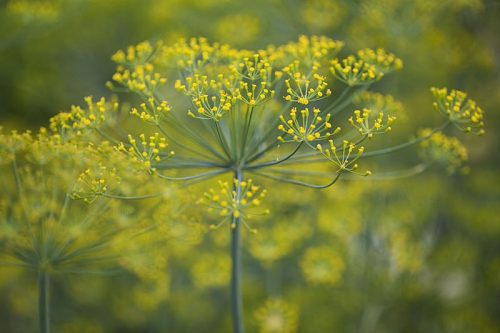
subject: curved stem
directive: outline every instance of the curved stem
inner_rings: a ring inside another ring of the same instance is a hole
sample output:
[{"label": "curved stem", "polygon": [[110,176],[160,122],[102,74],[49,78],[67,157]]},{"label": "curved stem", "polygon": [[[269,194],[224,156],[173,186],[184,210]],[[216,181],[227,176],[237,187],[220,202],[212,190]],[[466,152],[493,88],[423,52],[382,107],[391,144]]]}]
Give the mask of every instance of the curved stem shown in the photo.
[{"label": "curved stem", "polygon": [[304,141],[301,141],[292,152],[285,157],[281,159],[274,161],[265,162],[263,163],[247,167],[247,169],[257,169],[262,167],[266,167],[270,166],[277,165],[286,161],[295,155],[298,151],[302,145]]},{"label": "curved stem", "polygon": [[386,148],[364,153],[360,158],[364,158],[373,156],[377,156],[398,151],[408,147],[412,146],[430,138],[434,134],[446,128],[451,122],[447,120],[443,125],[432,130],[428,135],[420,137],[398,145]]},{"label": "curved stem", "polygon": [[39,327],[40,333],[50,333],[50,309],[49,292],[50,280],[48,272],[44,270],[39,271],[38,284],[38,290],[39,294],[38,301],[39,323]]},{"label": "curved stem", "polygon": [[[233,333],[244,333],[243,312],[243,308],[241,292],[241,239],[240,235],[241,223],[241,218],[233,216],[231,226],[231,259],[232,263],[231,272],[231,309],[233,329]],[[237,196],[239,198],[241,191],[241,186],[240,184],[243,178],[243,174],[240,170],[235,171],[234,179],[238,181],[237,185],[234,185]]]},{"label": "curved stem", "polygon": [[320,185],[312,184],[287,178],[272,175],[260,172],[254,172],[256,171],[252,172],[263,177],[271,179],[282,182],[305,187],[317,189],[322,189],[327,188],[335,184],[338,180],[339,179],[342,172],[337,172],[337,173],[334,179],[328,183],[324,185]]},{"label": "curved stem", "polygon": [[[324,158],[308,159],[308,158],[316,156],[318,156],[318,152],[317,149],[308,142],[306,141],[302,141],[305,142],[307,146],[313,150],[313,152],[306,153],[299,155],[295,155],[290,157],[286,164],[294,164],[311,163],[315,163],[319,162],[324,161]],[[363,135],[362,137],[355,142],[353,144],[357,146],[367,139],[368,135]],[[336,148],[336,152],[340,151],[340,147]]]},{"label": "curved stem", "polygon": [[422,163],[416,165],[413,167],[406,169],[396,170],[379,173],[375,173],[370,176],[365,178],[355,177],[351,177],[348,175],[343,179],[350,180],[357,180],[364,179],[369,181],[376,180],[393,180],[398,179],[405,178],[418,175],[424,172],[430,168],[430,164]]}]

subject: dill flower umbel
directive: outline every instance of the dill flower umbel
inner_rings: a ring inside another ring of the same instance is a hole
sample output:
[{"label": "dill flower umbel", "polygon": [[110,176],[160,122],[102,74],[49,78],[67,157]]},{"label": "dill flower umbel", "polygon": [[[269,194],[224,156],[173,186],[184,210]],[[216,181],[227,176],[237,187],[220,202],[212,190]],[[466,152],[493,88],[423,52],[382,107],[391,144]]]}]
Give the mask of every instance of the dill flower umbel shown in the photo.
[{"label": "dill flower umbel", "polygon": [[[208,42],[205,38],[182,39],[175,43],[141,43],[116,52],[112,58],[117,64],[116,71],[108,85],[113,91],[132,93],[140,102],[129,111],[130,118],[140,121],[136,131],[116,129],[122,114],[117,114],[113,103],[99,100],[97,109],[92,101],[86,107],[58,115],[55,128],[74,128],[80,133],[88,133],[94,143],[100,139],[134,162],[127,166],[149,177],[146,182],[157,185],[161,179],[188,185],[226,175],[231,177],[230,181],[218,179],[220,189],[207,191],[201,201],[219,215],[220,221],[214,227],[227,224],[231,235],[231,298],[234,332],[243,332],[241,292],[241,225],[252,231],[247,222],[264,199],[265,191],[253,183],[252,178],[263,178],[313,189],[331,187],[344,177],[370,176],[372,171],[359,171],[363,160],[372,156],[382,156],[422,143],[445,130],[450,123],[466,131],[481,134],[483,123],[481,109],[458,93],[437,92],[437,110],[447,116],[447,121],[424,135],[396,145],[376,149],[366,140],[391,131],[400,105],[389,97],[368,92],[369,87],[402,67],[402,61],[393,54],[381,49],[363,49],[354,54],[337,57],[344,43],[322,36],[300,36],[298,40],[279,46],[271,45],[261,50],[240,50],[224,44]],[[311,280],[335,284],[343,268],[343,261],[336,255],[325,259],[316,248],[305,255],[302,266]],[[374,176],[385,177],[418,174],[427,168],[418,165],[410,169]],[[90,185],[95,195],[114,196],[97,177]],[[349,122],[355,129],[344,133],[340,124]],[[350,115],[342,114],[354,104],[361,106]],[[282,254],[269,252],[269,260],[275,260]],[[258,257],[265,253],[255,245],[253,251]],[[324,270],[329,265],[333,270]]]},{"label": "dill flower umbel", "polygon": [[460,131],[469,132],[479,135],[483,135],[485,132],[484,128],[483,111],[473,100],[467,98],[467,94],[461,91],[452,89],[449,93],[446,88],[431,88],[431,91],[434,96],[435,100],[433,104],[434,108],[447,117]]},{"label": "dill flower umbel", "polygon": [[[227,182],[219,181],[220,191],[212,189],[204,193],[204,197],[198,202],[207,206],[209,211],[217,211],[222,220],[219,224],[210,226],[215,229],[230,219],[244,217],[243,224],[253,232],[255,232],[255,229],[251,229],[245,221],[249,218],[251,214],[257,214],[250,208],[255,208],[260,206],[263,199],[266,195],[267,191],[259,186],[254,184],[252,180],[242,181],[235,179],[231,185]],[[234,221],[231,224],[231,228],[236,228]],[[269,212],[265,210],[261,214]]]},{"label": "dill flower umbel", "polygon": [[354,110],[354,117],[350,117],[348,120],[350,124],[356,128],[362,135],[366,135],[370,138],[372,138],[374,134],[381,134],[387,132],[391,130],[391,125],[395,122],[396,117],[389,115],[384,114],[384,112],[379,112],[378,115],[373,113],[371,109],[366,109],[360,110]]},{"label": "dill flower umbel", "polygon": [[278,126],[279,130],[284,132],[286,137],[288,134],[292,138],[289,140],[284,139],[283,136],[277,138],[282,142],[292,141],[297,142],[321,140],[327,139],[341,131],[340,130],[340,126],[330,132],[332,125],[329,121],[332,115],[327,114],[324,119],[319,115],[321,111],[317,108],[313,108],[312,112],[307,108],[300,110],[298,117],[296,108],[292,108],[289,114],[290,119],[286,120],[283,116],[279,116],[282,124]]},{"label": "dill flower umbel", "polygon": [[336,59],[332,61],[332,65],[331,70],[332,74],[339,80],[345,83],[349,86],[353,86],[360,85],[377,81],[381,79],[385,72],[378,72],[375,66],[356,57],[352,55],[340,61]]}]

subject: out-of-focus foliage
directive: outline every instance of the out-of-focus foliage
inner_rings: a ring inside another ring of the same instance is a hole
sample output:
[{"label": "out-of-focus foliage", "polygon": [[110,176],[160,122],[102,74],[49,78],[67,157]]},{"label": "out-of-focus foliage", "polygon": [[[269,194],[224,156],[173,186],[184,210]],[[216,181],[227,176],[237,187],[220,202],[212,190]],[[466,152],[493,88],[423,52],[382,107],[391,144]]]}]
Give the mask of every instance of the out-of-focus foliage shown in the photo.
[{"label": "out-of-focus foliage", "polygon": [[[383,47],[397,54],[406,62],[402,73],[374,87],[398,95],[410,117],[401,117],[401,106],[395,106],[402,129],[395,128],[391,140],[404,139],[403,130],[437,116],[427,110],[432,100],[427,86],[447,86],[466,91],[488,111],[485,141],[480,146],[475,139],[465,139],[475,147],[469,153],[470,174],[446,176],[429,173],[410,180],[359,182],[344,181],[336,188],[319,193],[263,182],[263,186],[271,189],[272,215],[252,223],[258,234],[244,236],[245,312],[249,330],[267,332],[495,332],[499,324],[500,262],[500,227],[497,210],[500,197],[497,153],[500,97],[499,1],[487,0],[434,1],[430,0],[310,0],[274,1],[88,0],[7,0],[0,4],[0,118],[9,127],[30,127],[47,122],[48,116],[80,100],[82,95],[106,95],[104,85],[115,69],[108,56],[117,50],[146,39],[174,40],[179,36],[204,36],[246,49],[294,39],[300,34],[325,34],[345,41],[348,52],[363,47]],[[114,223],[137,221],[137,206],[154,207],[151,217],[165,223],[173,240],[155,248],[146,256],[137,254],[117,263],[130,273],[103,277],[73,275],[58,279],[52,298],[55,329],[65,332],[185,331],[190,332],[226,332],[229,326],[226,284],[229,278],[228,235],[221,228],[200,235],[198,224],[186,223],[182,208],[177,219],[169,220],[170,206],[158,205],[159,200],[121,203],[108,199]],[[4,331],[31,332],[36,310],[36,281],[25,269],[0,267],[0,326]],[[158,189],[142,188],[143,186],[121,187],[122,194],[155,194]],[[66,187],[66,169],[49,168],[53,181]],[[8,165],[2,169],[2,192],[15,193],[15,183],[3,180],[11,172]],[[445,138],[435,138],[432,150],[421,151],[427,158],[437,158]],[[411,150],[394,155],[391,164],[415,159],[418,152]],[[88,206],[76,201],[73,209],[93,211],[96,203]],[[357,102],[383,105],[376,96]],[[72,164],[85,162],[60,160],[56,164]],[[150,242],[145,235],[137,249]],[[48,201],[56,210],[63,203]],[[460,147],[454,156],[463,158]],[[1,211],[11,211],[8,204]]]},{"label": "out-of-focus foliage", "polygon": [[[119,284],[125,281],[136,281],[129,289],[125,305],[121,296],[112,300],[116,305],[109,304],[109,316],[115,306],[120,304],[120,311],[114,310],[121,316],[124,311],[148,313],[164,302],[169,294],[169,252],[175,248],[190,248],[199,242],[200,228],[191,213],[189,220],[184,212],[188,195],[175,192],[172,188],[144,184],[144,175],[134,171],[130,162],[109,145],[96,146],[79,144],[69,135],[64,135],[42,128],[37,134],[25,133],[0,133],[0,164],[3,180],[0,196],[0,264],[2,271],[1,291],[7,306],[1,317],[6,320],[2,328],[8,331],[33,330],[31,317],[36,313],[35,279],[38,274],[48,274],[53,281],[54,295],[67,295],[67,297],[54,297],[55,309],[64,309],[73,297],[85,303],[102,302],[102,283],[106,279]],[[124,203],[111,193],[126,195],[128,191],[134,191],[136,195],[158,193],[153,199]],[[76,318],[77,309],[67,309],[69,318]],[[90,283],[91,291],[85,280],[93,276],[100,277]],[[120,169],[116,169],[109,165],[110,158]],[[140,322],[141,315],[136,314],[135,320]],[[64,331],[75,332],[68,328],[60,328]],[[89,329],[83,324],[82,331]]]}]

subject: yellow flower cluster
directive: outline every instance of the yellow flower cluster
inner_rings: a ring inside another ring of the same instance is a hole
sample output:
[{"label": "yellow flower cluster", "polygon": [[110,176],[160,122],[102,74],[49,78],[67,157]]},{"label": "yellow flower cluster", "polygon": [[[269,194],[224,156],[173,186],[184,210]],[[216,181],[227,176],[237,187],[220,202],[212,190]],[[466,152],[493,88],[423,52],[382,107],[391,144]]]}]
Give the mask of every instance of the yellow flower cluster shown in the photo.
[{"label": "yellow flower cluster", "polygon": [[217,43],[211,44],[204,38],[192,38],[188,40],[182,39],[178,42],[171,45],[164,45],[158,48],[158,53],[154,60],[155,64],[172,68],[172,67],[180,69],[190,74],[194,74],[199,69],[210,62],[215,62],[222,59],[232,58],[238,52],[226,45],[222,45]]},{"label": "yellow flower cluster", "polygon": [[265,102],[274,97],[275,91],[268,88],[271,85],[267,82],[262,80],[259,84],[253,83],[249,84],[249,83],[243,81],[239,81],[239,88],[236,92],[236,98],[242,101],[249,106],[254,107]]},{"label": "yellow flower cluster", "polygon": [[297,331],[298,325],[298,309],[293,305],[280,298],[274,298],[266,301],[259,309],[255,311],[255,316],[260,333],[293,333]]},{"label": "yellow flower cluster", "polygon": [[117,147],[118,151],[126,153],[135,161],[143,165],[148,172],[152,173],[156,171],[155,165],[165,158],[172,157],[175,153],[171,151],[167,153],[165,150],[168,145],[165,138],[161,137],[159,133],[154,133],[154,135],[148,137],[144,134],[139,134],[139,142],[129,134],[128,137],[129,144],[120,143]]},{"label": "yellow flower cluster", "polygon": [[118,102],[112,100],[108,101],[103,97],[95,102],[91,96],[89,96],[84,98],[86,105],[85,109],[79,106],[72,106],[69,112],[62,112],[51,118],[49,127],[52,132],[64,136],[71,131],[78,133],[80,129],[90,128],[94,129],[99,127],[107,120],[106,115],[110,112],[116,112],[119,106]]},{"label": "yellow flower cluster", "polygon": [[485,134],[483,116],[484,118],[483,111],[473,100],[467,98],[467,94],[458,90],[452,90],[448,92],[448,88],[431,88],[431,91],[435,99],[433,105],[435,109],[444,115],[461,131],[468,132],[479,135]]},{"label": "yellow flower cluster", "polygon": [[115,53],[110,59],[119,65],[126,67],[133,67],[134,65],[143,64],[147,63],[154,51],[153,46],[147,41],[138,44],[134,46],[129,46],[126,51],[120,50]]},{"label": "yellow flower cluster", "polygon": [[[134,46],[128,47],[127,51],[119,50],[112,56],[112,60],[118,64],[116,71],[112,78],[115,82],[131,91],[143,96],[154,96],[156,89],[166,83],[166,78],[159,73],[155,71],[155,66],[151,61],[156,49],[147,41]],[[108,85],[111,89],[115,89],[113,85],[110,81]],[[157,48],[161,47],[161,42],[155,47]]]},{"label": "yellow flower cluster", "polygon": [[230,110],[233,102],[233,97],[223,90],[222,83],[215,80],[209,80],[207,75],[194,74],[193,76],[186,78],[184,84],[179,80],[176,81],[175,88],[191,98],[193,105],[196,107],[197,115],[189,110],[188,115],[194,118],[205,119],[211,119],[215,121],[219,121],[225,113]]},{"label": "yellow flower cluster", "polygon": [[366,48],[368,49],[362,49],[357,52],[358,57],[365,62],[375,67],[376,71],[381,73],[386,74],[396,70],[401,70],[403,67],[403,63],[401,59],[397,57],[393,54],[388,52],[381,48],[374,50]]},{"label": "yellow flower cluster", "polygon": [[[140,95],[153,96],[155,91],[158,87],[163,85],[167,82],[166,78],[162,77],[158,72],[154,72],[154,66],[149,63],[142,65],[134,65],[133,70],[125,69],[125,67],[118,66],[117,72],[113,75],[112,79],[122,86],[127,88],[131,91]],[[112,83],[107,84],[113,89]]]},{"label": "yellow flower cluster", "polygon": [[274,73],[274,78],[273,75],[273,68],[267,56],[262,51],[260,54],[256,53],[251,57],[244,57],[242,61],[236,63],[230,66],[230,68],[233,74],[233,81],[237,81],[237,87],[234,83],[232,86],[228,80],[226,85],[237,99],[241,100],[246,104],[252,107],[262,103],[274,97],[275,91],[271,87],[272,84],[281,77],[282,73],[279,71]]},{"label": "yellow flower cluster", "polygon": [[[317,151],[318,151],[331,162],[338,167],[337,173],[341,173],[345,171],[357,174],[360,174],[356,171],[358,168],[358,164],[355,162],[360,158],[364,151],[364,147],[362,146],[358,148],[355,144],[346,140],[343,141],[341,150],[335,145],[333,140],[329,140],[329,148],[323,148],[320,143],[316,147]],[[371,174],[370,170],[365,172],[366,173],[360,175],[366,176]],[[354,155],[354,153],[357,147],[357,151]]]},{"label": "yellow flower cluster", "polygon": [[167,102],[163,101],[159,103],[157,103],[154,97],[149,97],[147,103],[140,103],[140,111],[136,108],[132,108],[130,114],[135,116],[144,121],[158,125],[161,119],[163,119],[166,115],[171,109]]},{"label": "yellow flower cluster", "polygon": [[389,67],[398,67],[398,59],[382,50],[373,51],[363,50],[359,52],[360,58],[351,56],[341,61],[334,58],[344,43],[325,37],[311,36],[300,36],[298,41],[277,47],[271,46],[263,50],[253,51],[233,49],[223,44],[209,43],[203,38],[184,40],[170,45],[159,43],[154,47],[147,42],[132,46],[125,51],[118,51],[112,58],[118,65],[113,79],[127,90],[137,93],[143,99],[142,110],[136,108],[132,110],[132,114],[144,120],[158,125],[160,115],[169,109],[161,91],[155,88],[166,82],[165,76],[176,75],[174,87],[188,97],[195,109],[188,112],[189,117],[220,122],[224,116],[234,110],[250,110],[274,98],[275,92],[285,90],[280,96],[290,103],[296,103],[306,106],[331,96],[332,92],[328,87],[327,79],[329,63],[333,64],[331,71],[341,80],[352,86],[365,84],[378,80]]},{"label": "yellow flower cluster", "polygon": [[194,118],[205,119],[211,119],[217,121],[219,121],[225,113],[229,111],[231,108],[232,97],[223,91],[220,91],[218,96],[213,96],[203,95],[198,98],[194,98],[193,101],[194,104],[197,109],[198,115],[196,115],[189,110],[188,115]]},{"label": "yellow flower cluster", "polygon": [[[436,163],[447,167],[449,172],[454,172],[461,168],[464,162],[466,162],[468,158],[468,154],[466,149],[460,141],[456,138],[447,136],[439,132],[438,132],[431,135],[429,139],[422,141],[420,145],[421,149],[420,153],[422,157],[425,160],[431,163]],[[432,129],[425,129],[420,132],[421,137],[427,137],[432,133]]]},{"label": "yellow flower cluster", "polygon": [[[220,189],[217,191],[212,188],[207,192],[205,192],[203,198],[198,202],[207,205],[209,211],[218,211],[220,217],[225,219],[217,225],[211,227],[216,228],[223,224],[228,219],[233,218],[239,218],[248,219],[251,214],[250,209],[260,206],[262,199],[266,196],[267,192],[266,190],[254,184],[252,178],[245,181],[239,181],[235,179],[232,184],[225,181],[219,181],[219,185]],[[236,227],[233,223],[231,227]],[[264,213],[268,213],[267,209]]]},{"label": "yellow flower cluster", "polygon": [[115,184],[119,184],[121,180],[117,174],[115,168],[109,168],[99,163],[98,166],[92,169],[89,168],[79,175],[76,185],[71,194],[73,199],[82,200],[86,203],[90,204],[94,202],[109,190],[109,186]]},{"label": "yellow flower cluster", "polygon": [[322,63],[335,56],[342,48],[344,44],[343,42],[334,40],[324,36],[312,36],[310,37],[301,35],[297,42],[292,42],[282,46],[277,49],[278,58],[286,65],[297,61],[306,68],[317,70]]},{"label": "yellow flower cluster", "polygon": [[320,110],[316,108],[313,108],[312,112],[307,108],[300,110],[300,115],[297,115],[297,108],[292,108],[289,114],[291,119],[286,120],[283,116],[279,116],[282,123],[278,127],[278,129],[291,137],[291,139],[286,139],[279,135],[278,139],[282,142],[297,142],[321,140],[329,138],[340,131],[339,127],[329,132],[333,125],[329,122],[331,117],[329,113],[324,118],[320,116]]},{"label": "yellow flower cluster", "polygon": [[175,82],[175,89],[179,91],[192,98],[199,98],[207,94],[210,89],[217,90],[221,90],[221,84],[213,80],[209,80],[207,75],[194,74],[193,76],[189,76],[185,79],[183,84],[180,79]]},{"label": "yellow flower cluster", "polygon": [[354,110],[354,116],[352,116],[348,119],[349,123],[353,126],[358,130],[360,134],[365,135],[369,138],[372,138],[374,134],[380,134],[385,133],[391,130],[391,125],[395,122],[396,117],[386,114],[383,112],[379,112],[378,116],[371,110],[366,108],[362,110]]},{"label": "yellow flower cluster", "polygon": [[368,84],[380,80],[384,74],[376,69],[376,67],[355,56],[351,55],[341,61],[335,59],[331,61],[332,66],[330,69],[333,75],[339,80],[350,86],[354,86]]},{"label": "yellow flower cluster", "polygon": [[342,275],[345,269],[345,264],[343,258],[338,253],[328,246],[316,246],[318,247],[309,248],[305,253],[300,262],[300,266],[307,281],[313,284],[325,284],[336,285],[341,281]]},{"label": "yellow flower cluster", "polygon": [[289,75],[289,79],[285,80],[287,94],[284,97],[286,101],[295,102],[303,105],[307,105],[311,102],[320,100],[331,95],[331,90],[327,88],[326,78],[320,75],[313,69],[312,76],[306,75],[302,73],[298,70],[299,64],[298,60],[283,68],[283,72]]},{"label": "yellow flower cluster", "polygon": [[239,79],[245,79],[253,82],[255,81],[266,82],[268,85],[271,81],[272,75],[272,65],[265,52],[254,53],[251,57],[243,57],[243,59],[232,64],[230,66],[231,71],[236,74]]}]

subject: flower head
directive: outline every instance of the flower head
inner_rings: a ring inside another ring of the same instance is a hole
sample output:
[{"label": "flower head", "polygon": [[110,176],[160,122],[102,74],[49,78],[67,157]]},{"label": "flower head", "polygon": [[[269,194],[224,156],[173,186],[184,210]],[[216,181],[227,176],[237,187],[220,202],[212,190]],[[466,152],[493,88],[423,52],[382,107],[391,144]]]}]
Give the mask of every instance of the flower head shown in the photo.
[{"label": "flower head", "polygon": [[380,134],[385,133],[391,130],[391,125],[395,122],[396,117],[386,114],[382,111],[377,114],[366,108],[362,110],[354,110],[354,116],[352,116],[348,119],[349,123],[353,126],[358,130],[360,134],[365,135],[369,138],[372,138],[374,134]]},{"label": "flower head", "polygon": [[283,71],[289,75],[289,78],[285,80],[287,96],[286,94],[284,97],[286,101],[295,102],[303,105],[307,105],[311,102],[317,101],[325,98],[331,95],[331,90],[327,88],[326,78],[320,75],[313,69],[312,74],[305,74],[299,71],[299,62],[298,60],[290,65],[283,68]]},{"label": "flower head", "polygon": [[137,162],[143,165],[146,170],[151,173],[156,172],[155,164],[159,163],[164,159],[171,157],[175,154],[173,151],[165,152],[168,145],[165,138],[158,133],[155,133],[148,137],[144,134],[140,134],[138,140],[131,135],[128,135],[128,144],[121,143],[117,146],[117,150],[126,153],[131,157],[133,161]]},{"label": "flower head", "polygon": [[277,128],[285,134],[281,136],[277,139],[284,142],[297,142],[321,140],[327,139],[340,131],[340,128],[333,129],[330,121],[331,115],[327,114],[324,119],[320,114],[320,110],[317,108],[313,108],[312,113],[309,108],[304,108],[298,112],[296,108],[292,108],[289,114],[290,118],[287,120],[282,116],[280,117],[281,123]]},{"label": "flower head", "polygon": [[317,151],[319,152],[330,161],[338,168],[337,173],[348,172],[358,174],[365,176],[372,174],[370,171],[367,171],[363,174],[358,173],[356,170],[358,169],[358,164],[355,162],[360,158],[364,151],[364,146],[358,147],[354,143],[344,140],[341,147],[336,146],[333,140],[329,140],[329,145],[327,148],[323,148],[319,143],[316,147]]},{"label": "flower head", "polygon": [[366,48],[358,51],[357,54],[359,58],[369,64],[374,66],[376,71],[384,74],[384,75],[396,70],[400,70],[403,68],[403,64],[402,60],[397,57],[393,54],[388,52],[381,48],[374,50]]},{"label": "flower head", "polygon": [[330,69],[333,75],[339,80],[350,86],[355,86],[367,84],[380,80],[384,74],[383,72],[377,70],[375,66],[355,56],[351,55],[341,61],[334,59],[332,62],[332,66]]},{"label": "flower head", "polygon": [[171,109],[170,105],[165,101],[159,102],[153,97],[149,97],[147,102],[140,103],[140,109],[136,108],[132,108],[130,114],[137,117],[142,120],[154,124],[159,124],[160,122],[167,114]]},{"label": "flower head", "polygon": [[455,126],[462,131],[480,135],[485,134],[483,116],[484,118],[483,111],[473,100],[467,98],[467,94],[458,90],[452,90],[448,92],[448,88],[431,88],[431,91],[434,96],[435,100],[433,104],[434,108],[449,119]]},{"label": "flower head", "polygon": [[327,60],[335,56],[342,48],[344,44],[343,42],[334,40],[324,36],[312,36],[310,37],[303,35],[299,37],[298,42],[291,42],[280,47],[276,50],[281,62],[285,64],[289,64],[297,61],[304,68],[308,68],[317,71],[322,64]]},{"label": "flower head", "polygon": [[117,174],[115,168],[110,168],[100,163],[96,167],[91,169],[89,168],[80,174],[71,195],[73,199],[80,199],[87,203],[92,203],[108,192],[109,189],[115,185],[119,184],[121,180]]},{"label": "flower head", "polygon": [[79,134],[88,129],[94,130],[102,127],[107,120],[109,120],[110,116],[118,110],[119,105],[117,101],[112,99],[108,100],[101,98],[95,101],[91,95],[84,98],[86,107],[72,106],[69,112],[62,112],[51,118],[49,127],[52,133],[60,135],[64,137],[69,133],[72,135]]},{"label": "flower head", "polygon": [[[233,180],[232,184],[225,181],[219,181],[219,190],[211,189],[207,192],[205,192],[203,198],[198,202],[208,206],[209,211],[217,211],[219,215],[223,220],[217,225],[211,226],[215,229],[231,218],[242,218],[244,221],[255,214],[254,209],[261,206],[262,200],[266,195],[267,191],[258,186],[253,183],[252,179],[249,179],[244,181]],[[263,212],[268,214],[268,209]],[[231,223],[231,227],[235,227],[235,225]],[[252,231],[256,230],[248,228]]]}]

